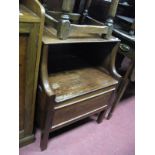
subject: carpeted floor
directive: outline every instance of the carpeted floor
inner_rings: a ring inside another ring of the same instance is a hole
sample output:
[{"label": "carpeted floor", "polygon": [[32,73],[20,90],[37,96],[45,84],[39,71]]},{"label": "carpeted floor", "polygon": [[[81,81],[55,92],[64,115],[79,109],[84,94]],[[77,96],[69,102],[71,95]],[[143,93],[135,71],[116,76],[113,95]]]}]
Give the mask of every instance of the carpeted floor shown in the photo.
[{"label": "carpeted floor", "polygon": [[109,120],[104,120],[101,124],[97,124],[93,119],[86,119],[64,129],[53,133],[50,137],[47,150],[41,152],[39,147],[40,139],[40,132],[41,131],[37,130],[36,135],[36,141],[33,143],[24,147],[19,150],[20,155],[134,155],[135,153],[135,130],[134,132],[135,126],[135,97],[130,98],[122,101],[117,107],[114,113],[112,118]]}]

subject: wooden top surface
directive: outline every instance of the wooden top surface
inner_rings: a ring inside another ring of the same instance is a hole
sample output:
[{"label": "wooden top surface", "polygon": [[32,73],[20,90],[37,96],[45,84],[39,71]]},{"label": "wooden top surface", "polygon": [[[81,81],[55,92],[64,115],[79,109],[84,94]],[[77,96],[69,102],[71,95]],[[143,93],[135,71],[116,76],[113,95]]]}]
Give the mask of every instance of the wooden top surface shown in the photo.
[{"label": "wooden top surface", "polygon": [[40,22],[40,19],[36,14],[26,7],[24,5],[20,4],[19,7],[19,21],[22,22]]},{"label": "wooden top surface", "polygon": [[54,28],[50,27],[47,27],[47,25],[44,29],[43,37],[42,40],[44,44],[60,44],[64,43],[62,44],[67,43],[84,43],[99,42],[116,42],[120,41],[119,39],[112,36],[111,39],[107,39],[109,40],[101,38],[101,36],[96,34],[92,35],[94,34],[86,34],[88,35],[81,33],[81,34],[79,33],[75,35],[77,36],[71,36],[67,39],[63,40],[58,39],[56,35],[56,30]]},{"label": "wooden top surface", "polygon": [[118,83],[119,82],[108,75],[96,68],[91,68],[87,67],[89,68],[78,69],[69,71],[66,71],[58,73],[54,73],[49,76],[49,80],[51,87],[56,95],[56,97],[55,101],[58,102],[67,101],[65,100],[71,99],[78,96],[86,94],[90,92],[96,91],[100,89],[101,89],[114,85]]}]

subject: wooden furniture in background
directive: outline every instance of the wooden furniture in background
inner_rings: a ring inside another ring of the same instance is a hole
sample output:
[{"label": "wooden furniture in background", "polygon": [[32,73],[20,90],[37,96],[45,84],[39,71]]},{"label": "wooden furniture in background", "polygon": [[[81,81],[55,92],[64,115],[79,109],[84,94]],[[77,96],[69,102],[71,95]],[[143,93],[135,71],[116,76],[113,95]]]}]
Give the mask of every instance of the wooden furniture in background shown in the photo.
[{"label": "wooden furniture in background", "polygon": [[[133,0],[127,0],[122,3],[120,3],[118,7],[118,11],[115,18],[115,22],[114,26],[113,33],[114,36],[119,38],[121,41],[120,47],[117,54],[117,60],[118,58],[116,65],[122,64],[121,65],[121,66],[117,68],[117,71],[122,75],[122,79],[118,88],[118,91],[117,91],[115,100],[113,104],[113,106],[109,113],[109,118],[111,117],[110,114],[111,115],[115,108],[122,98],[128,95],[135,95],[135,79],[134,75],[135,65],[135,1]],[[130,62],[126,67],[124,64],[124,67],[122,61],[126,59],[123,58],[129,59],[131,61]]]},{"label": "wooden furniture in background", "polygon": [[115,19],[114,31],[116,31],[116,33],[122,32],[123,33],[132,37],[134,37],[135,33],[135,0],[125,0],[124,2],[120,3],[120,6],[119,4],[118,9]]},{"label": "wooden furniture in background", "polygon": [[[118,2],[120,0],[112,0],[108,13],[108,15],[107,19],[105,23],[102,23],[90,17],[88,11],[91,4],[92,0],[66,0],[62,0],[61,3],[61,11],[57,11],[49,10],[48,3],[51,4],[49,1],[51,0],[47,0],[42,2],[46,9],[45,21],[46,25],[51,26],[57,31],[57,32],[56,36],[60,39],[67,39],[69,36],[74,35],[81,32],[84,34],[98,34],[102,37],[107,39],[111,36],[112,32],[113,24],[113,19],[115,16],[117,8]],[[76,7],[79,2],[79,7],[83,6],[82,12],[73,13],[74,8]]]},{"label": "wooden furniture in background", "polygon": [[24,0],[20,3],[19,14],[19,136],[19,140],[20,146],[22,146],[30,143],[34,141],[35,137],[34,136],[33,131],[35,104],[36,91],[37,83],[38,72],[40,57],[41,42],[44,23],[44,13],[45,13],[44,9],[38,1],[39,0]]},{"label": "wooden furniture in background", "polygon": [[[133,75],[134,67],[135,59],[134,61],[135,49],[135,38],[134,34],[135,28],[135,1],[133,0],[119,0],[119,1],[116,14],[114,19],[113,32],[112,34],[116,37],[118,37],[121,41],[121,43],[120,48],[117,53],[116,66],[118,72],[122,75],[121,81],[117,91],[115,95],[115,99],[113,103],[113,106],[111,106],[105,115],[105,116],[108,120],[112,115],[117,104],[125,93],[126,91],[127,93],[127,88],[131,83],[131,79],[130,76]],[[105,0],[93,0],[91,6],[89,10],[90,16],[94,18],[103,23],[105,23],[109,15],[110,6],[112,5],[113,1]],[[126,73],[122,74],[121,74],[123,70],[119,69],[121,65],[124,58],[124,57],[128,57],[131,61],[131,62],[124,72]],[[121,49],[122,45],[126,45],[130,48],[129,50]],[[135,90],[134,83],[132,83],[133,85],[131,85]]]},{"label": "wooden furniture in background", "polygon": [[44,31],[43,40],[43,47],[41,64],[40,73],[40,78],[38,87],[37,104],[37,113],[36,120],[37,118],[37,123],[40,127],[42,131],[40,147],[44,151],[47,147],[49,133],[53,131],[61,128],[77,121],[95,114],[98,114],[97,122],[100,123],[104,117],[105,112],[111,107],[111,100],[113,97],[119,81],[121,77],[117,72],[115,68],[115,58],[119,45],[119,39],[112,37],[108,40],[92,35],[82,37],[79,33],[76,37],[70,37],[65,40],[59,40],[54,33],[57,33],[51,27],[47,27]]},{"label": "wooden furniture in background", "polygon": [[[107,115],[104,116],[108,119],[110,119],[112,117],[112,113],[113,113],[115,108],[120,101],[127,90],[128,87],[131,82],[135,82],[135,54],[133,49],[129,46],[125,44],[121,43],[120,46],[119,51],[118,49],[118,54],[120,54],[124,56],[125,57],[126,57],[131,60],[123,75],[121,74],[122,77],[116,93],[115,94],[115,98],[113,103],[110,110],[109,108],[107,114]],[[136,87],[132,88],[132,89],[136,89],[134,88]]]}]

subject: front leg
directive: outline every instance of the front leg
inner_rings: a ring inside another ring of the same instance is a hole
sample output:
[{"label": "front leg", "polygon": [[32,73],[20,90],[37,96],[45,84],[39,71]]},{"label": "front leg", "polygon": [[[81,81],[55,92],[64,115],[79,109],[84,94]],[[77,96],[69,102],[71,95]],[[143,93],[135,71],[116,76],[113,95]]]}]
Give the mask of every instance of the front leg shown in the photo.
[{"label": "front leg", "polygon": [[109,119],[112,117],[112,113],[114,109],[115,106],[114,103],[116,96],[116,92],[115,90],[112,94],[109,102],[110,102],[108,107],[104,114],[104,118]]},{"label": "front leg", "polygon": [[50,133],[53,120],[54,112],[54,105],[53,107],[54,103],[53,102],[54,96],[50,97],[47,96],[46,99],[46,106],[45,115],[45,119],[43,129],[41,135],[40,147],[42,151],[46,149],[48,144],[48,140],[49,134]]},{"label": "front leg", "polygon": [[105,114],[106,110],[102,111],[101,111],[98,116],[97,121],[98,125],[99,124],[103,121]]}]

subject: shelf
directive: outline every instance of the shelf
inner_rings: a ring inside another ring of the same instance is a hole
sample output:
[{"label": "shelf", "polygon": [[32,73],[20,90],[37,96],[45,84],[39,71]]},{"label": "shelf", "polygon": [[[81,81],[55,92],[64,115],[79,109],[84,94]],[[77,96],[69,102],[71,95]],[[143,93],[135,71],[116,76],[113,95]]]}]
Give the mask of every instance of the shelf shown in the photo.
[{"label": "shelf", "polygon": [[118,83],[118,81],[114,79],[113,78],[97,68],[89,67],[86,68],[78,69],[67,71],[60,72],[58,73],[54,73],[49,75],[49,80],[51,87],[56,95],[56,99],[55,100],[56,102],[60,102],[68,100],[78,96],[82,95],[99,90],[114,85]]},{"label": "shelf", "polygon": [[34,13],[29,9],[24,6],[25,5],[20,4],[19,9],[19,21],[22,22],[40,22],[40,18]]},{"label": "shelf", "polygon": [[117,18],[125,22],[132,24],[134,22],[134,18],[129,17],[120,15],[116,15]]},{"label": "shelf", "polygon": [[132,7],[130,4],[126,3],[119,3],[119,6],[128,7]]},{"label": "shelf", "polygon": [[[118,5],[120,6],[127,7],[131,7],[131,5],[125,2],[123,3],[121,3],[119,1]],[[111,0],[104,0],[104,2],[109,4],[110,2],[111,4]]]},{"label": "shelf", "polygon": [[132,36],[130,35],[126,32],[120,29],[114,28],[113,31],[113,33],[123,38],[128,40],[129,41],[133,43],[135,42],[135,36],[134,35]]},{"label": "shelf", "polygon": [[117,38],[112,36],[111,38],[107,40],[108,39],[104,39],[100,37],[102,36],[95,34],[96,35],[90,34],[89,33],[86,37],[86,34],[81,34],[83,33],[79,34],[81,33],[76,34],[76,36],[71,36],[67,39],[65,40],[61,40],[57,38],[56,34],[56,30],[51,27],[47,27],[47,25],[44,29],[43,39],[42,40],[44,44],[58,44],[73,43],[86,43],[101,42],[116,42],[121,41]]}]

